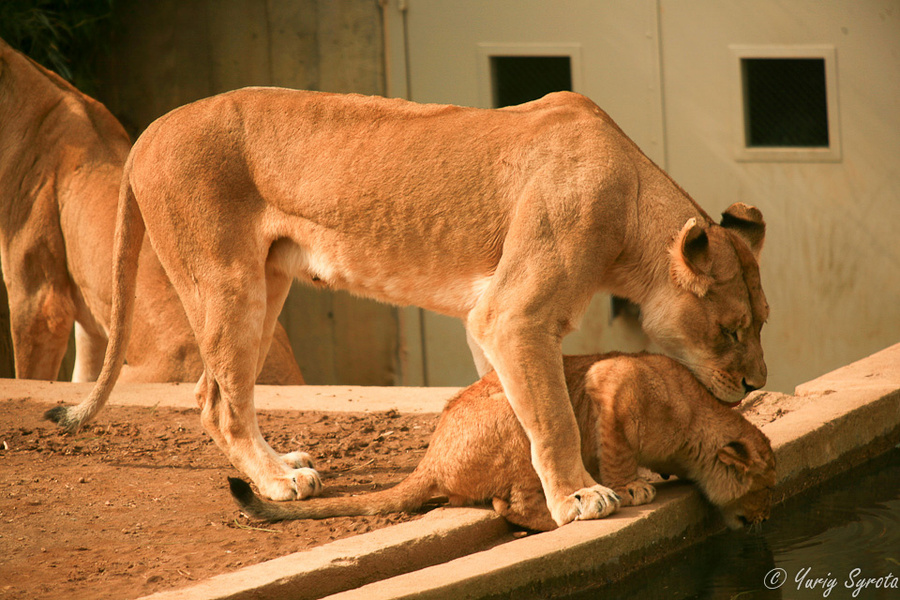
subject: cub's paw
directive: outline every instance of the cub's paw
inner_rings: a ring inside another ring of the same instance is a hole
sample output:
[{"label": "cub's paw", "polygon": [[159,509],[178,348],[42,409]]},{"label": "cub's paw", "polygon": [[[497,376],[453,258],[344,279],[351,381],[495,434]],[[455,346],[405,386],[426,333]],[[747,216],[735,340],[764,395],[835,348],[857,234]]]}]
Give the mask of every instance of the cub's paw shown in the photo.
[{"label": "cub's paw", "polygon": [[296,469],[306,468],[311,469],[315,468],[314,462],[312,458],[307,452],[297,451],[281,455],[281,459],[290,467]]},{"label": "cub's paw", "polygon": [[613,490],[601,485],[597,485],[589,488],[584,488],[565,498],[552,512],[554,520],[560,526],[575,520],[586,520],[603,518],[615,512],[620,507],[621,499]]},{"label": "cub's paw", "polygon": [[656,495],[656,488],[646,480],[638,479],[628,483],[624,486],[615,488],[616,493],[620,495],[622,499],[622,506],[636,506],[646,504],[652,502]]}]

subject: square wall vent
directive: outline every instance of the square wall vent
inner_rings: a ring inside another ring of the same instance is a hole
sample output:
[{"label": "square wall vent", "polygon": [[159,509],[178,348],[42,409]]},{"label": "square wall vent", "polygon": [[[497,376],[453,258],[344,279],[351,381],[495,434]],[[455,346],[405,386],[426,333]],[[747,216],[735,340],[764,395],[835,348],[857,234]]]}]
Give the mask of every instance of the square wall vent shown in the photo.
[{"label": "square wall vent", "polygon": [[731,48],[736,60],[736,102],[735,131],[737,139],[737,159],[745,161],[840,161],[840,151],[834,51],[833,47],[754,47],[742,46]]},{"label": "square wall vent", "polygon": [[479,106],[483,108],[498,108],[519,104],[540,98],[549,93],[557,91],[581,91],[581,46],[577,44],[544,44],[540,43],[506,44],[479,43],[478,47],[479,63]]}]

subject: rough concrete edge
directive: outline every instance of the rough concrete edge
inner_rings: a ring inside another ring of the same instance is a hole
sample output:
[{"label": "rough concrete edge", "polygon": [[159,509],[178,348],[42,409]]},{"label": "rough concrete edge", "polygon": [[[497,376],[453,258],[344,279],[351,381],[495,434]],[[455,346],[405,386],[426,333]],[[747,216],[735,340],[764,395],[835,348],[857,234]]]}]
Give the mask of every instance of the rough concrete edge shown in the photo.
[{"label": "rough concrete edge", "polygon": [[898,382],[887,373],[895,372],[900,361],[900,344],[895,344],[864,358],[824,374],[814,379],[799,385],[795,388],[795,395],[806,395],[822,393],[832,393],[839,388],[842,392],[849,389],[893,387]]},{"label": "rough concrete edge", "polygon": [[[892,389],[857,388],[820,397],[811,397],[812,402],[805,407],[762,428],[772,441],[778,463],[779,478],[775,494],[782,501],[839,474],[888,450],[900,442],[900,383]],[[835,415],[834,404],[829,399],[843,403],[849,410]],[[811,426],[818,417],[819,427]]]},{"label": "rough concrete edge", "polygon": [[[395,409],[402,413],[439,413],[459,388],[449,388],[354,386],[285,386],[257,385],[255,389],[255,403],[258,410],[290,410],[344,412],[374,412]],[[184,408],[197,409],[194,395],[195,383],[121,383],[115,387],[109,401],[111,405]],[[53,382],[30,380],[0,379],[0,398],[7,399],[27,398],[40,402],[74,404],[87,397],[93,387],[94,383]]]},{"label": "rough concrete edge", "polygon": [[[709,523],[709,507],[694,512],[685,508],[691,497],[682,495],[679,499],[652,505],[647,511],[635,516],[622,512],[619,519],[572,524],[556,531],[507,543],[445,563],[330,596],[327,600],[371,600],[484,598],[494,596],[539,597],[541,581],[560,580],[578,572],[601,572],[612,564],[620,571],[617,578],[632,570],[627,563],[641,560],[639,548],[669,550],[678,546],[676,538],[682,536],[698,540],[715,532],[719,527]],[[900,381],[873,383],[864,361],[859,361],[853,370],[828,379],[826,391],[811,396],[807,405],[762,428],[772,440],[779,464],[778,492],[782,500],[895,445],[900,438]],[[873,356],[877,364],[891,366],[899,364],[900,344]],[[858,382],[859,373],[867,373],[864,382]],[[809,386],[806,393],[812,394],[818,387]]]},{"label": "rough concrete edge", "polygon": [[268,561],[208,579],[186,588],[161,592],[147,596],[142,600],[245,600],[253,598],[304,600],[317,598],[435,564],[449,561],[463,555],[483,549],[509,531],[506,521],[491,510],[474,508],[449,510],[439,508],[417,520],[374,531]]},{"label": "rough concrete edge", "polygon": [[546,593],[545,583],[563,581],[574,574],[590,573],[595,576],[630,559],[637,564],[650,539],[654,549],[669,540],[678,540],[678,547],[703,537],[705,528],[718,529],[717,521],[709,519],[709,507],[694,488],[683,484],[664,484],[653,505],[623,510],[612,517],[602,520],[575,522],[560,529],[497,545],[487,550],[467,555],[452,561],[326,597],[330,600],[458,599],[503,596],[522,598],[542,598]]}]

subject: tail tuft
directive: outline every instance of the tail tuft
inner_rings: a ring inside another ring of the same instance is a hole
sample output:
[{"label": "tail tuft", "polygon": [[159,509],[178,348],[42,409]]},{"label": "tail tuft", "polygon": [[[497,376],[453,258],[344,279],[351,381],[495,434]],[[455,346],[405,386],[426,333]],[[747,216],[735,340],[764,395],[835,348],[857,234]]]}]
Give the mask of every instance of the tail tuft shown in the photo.
[{"label": "tail tuft", "polygon": [[60,425],[63,425],[67,419],[68,408],[63,405],[59,405],[46,411],[43,416],[45,420],[48,420]]},{"label": "tail tuft", "polygon": [[252,490],[249,484],[243,480],[238,478],[229,477],[228,481],[231,493],[234,499],[240,507],[251,503],[255,499],[255,495]]},{"label": "tail tuft", "polygon": [[47,410],[44,414],[44,419],[51,421],[57,424],[67,432],[72,433],[76,432],[80,427],[81,423],[78,419],[73,418],[71,408],[64,405],[58,405],[51,409]]},{"label": "tail tuft", "polygon": [[249,484],[242,479],[229,477],[228,480],[230,490],[233,498],[239,509],[250,517],[273,522],[284,519],[279,515],[277,510],[272,510],[268,507],[267,503],[260,499],[252,490]]}]

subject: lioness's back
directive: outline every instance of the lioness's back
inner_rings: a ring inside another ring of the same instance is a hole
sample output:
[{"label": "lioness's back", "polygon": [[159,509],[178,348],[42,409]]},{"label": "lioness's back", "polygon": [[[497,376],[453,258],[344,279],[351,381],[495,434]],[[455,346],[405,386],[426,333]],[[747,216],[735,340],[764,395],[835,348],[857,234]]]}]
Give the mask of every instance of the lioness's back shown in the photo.
[{"label": "lioness's back", "polygon": [[[574,150],[578,145],[603,143],[590,138],[627,138],[605,113],[586,97],[570,92],[560,92],[517,106],[500,109],[485,109],[437,104],[420,104],[401,99],[353,94],[335,94],[277,88],[253,87],[240,89],[197,101],[178,108],[156,120],[141,137],[150,139],[161,135],[170,140],[184,136],[189,139],[196,135],[237,136],[248,159],[260,153],[270,157],[297,144],[363,158],[366,165],[389,164],[405,151],[415,151],[423,162],[434,148],[440,148],[446,165],[471,154],[482,161],[471,161],[473,168],[491,155],[509,153],[505,158],[522,158],[535,146]],[[211,150],[229,151],[228,145],[219,144]],[[543,161],[555,158],[541,151]],[[445,155],[455,150],[461,154],[457,157]]]},{"label": "lioness's back", "polygon": [[[587,98],[573,94],[557,94],[508,110],[489,110],[443,105],[421,105],[403,100],[267,88],[247,88],[195,102],[159,118],[137,142],[125,170],[146,221],[150,230],[176,229],[182,220],[210,230],[193,234],[195,239],[219,239],[221,223],[245,231],[232,234],[261,239],[261,248],[285,237],[294,243],[285,270],[301,280],[397,304],[411,304],[452,316],[464,316],[484,293],[505,249],[516,214],[532,214],[535,203],[551,205],[553,217],[585,229],[596,218],[598,191],[609,178],[622,178],[623,169],[611,170],[595,156],[604,147],[621,143],[620,133]],[[624,193],[608,195],[606,213],[624,213],[610,204],[634,200]],[[620,224],[606,214],[602,224],[610,236],[618,238]],[[157,236],[155,246],[168,243]]]}]

